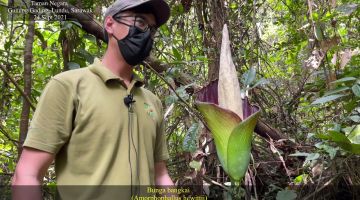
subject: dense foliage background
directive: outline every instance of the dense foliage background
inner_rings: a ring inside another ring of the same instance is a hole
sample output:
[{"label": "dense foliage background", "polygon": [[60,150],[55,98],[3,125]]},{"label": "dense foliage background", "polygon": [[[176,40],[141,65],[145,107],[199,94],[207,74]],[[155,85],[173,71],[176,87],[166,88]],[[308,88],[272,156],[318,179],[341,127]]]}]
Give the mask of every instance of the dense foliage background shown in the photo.
[{"label": "dense foliage background", "polygon": [[[142,65],[135,68],[145,80],[146,86],[161,98],[165,109],[167,141],[171,155],[168,165],[172,179],[179,185],[201,185],[209,196],[220,198],[229,179],[220,166],[210,134],[201,124],[193,105],[203,87],[217,83],[222,29],[224,24],[228,25],[234,62],[237,68],[239,80],[243,88],[249,85],[250,102],[262,108],[261,118],[281,138],[255,137],[253,143],[252,159],[244,185],[246,192],[245,198],[268,199],[320,198],[331,199],[356,199],[360,186],[360,159],[360,66],[359,48],[360,40],[359,1],[344,0],[168,0],[172,11],[170,21],[159,29],[152,58],[148,60],[150,66]],[[0,67],[0,185],[9,185],[28,126],[38,99],[47,81],[53,76],[61,72],[87,66],[96,57],[101,57],[106,48],[101,31],[103,11],[112,1],[82,0],[70,0],[71,5],[81,8],[90,8],[93,12],[86,20],[79,15],[71,16],[75,21],[35,21],[33,16],[16,14],[16,18],[9,15],[8,8],[19,2],[0,0]],[[45,183],[54,183],[54,170],[50,168]]]}]

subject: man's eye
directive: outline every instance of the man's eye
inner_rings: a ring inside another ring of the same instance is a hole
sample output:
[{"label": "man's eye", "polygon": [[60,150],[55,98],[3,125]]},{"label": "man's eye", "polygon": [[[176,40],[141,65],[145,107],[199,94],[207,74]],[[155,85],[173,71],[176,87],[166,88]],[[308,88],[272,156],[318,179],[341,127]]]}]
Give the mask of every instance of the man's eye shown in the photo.
[{"label": "man's eye", "polygon": [[139,26],[144,27],[146,26],[146,23],[143,19],[139,18],[138,17],[137,21],[136,21]]}]

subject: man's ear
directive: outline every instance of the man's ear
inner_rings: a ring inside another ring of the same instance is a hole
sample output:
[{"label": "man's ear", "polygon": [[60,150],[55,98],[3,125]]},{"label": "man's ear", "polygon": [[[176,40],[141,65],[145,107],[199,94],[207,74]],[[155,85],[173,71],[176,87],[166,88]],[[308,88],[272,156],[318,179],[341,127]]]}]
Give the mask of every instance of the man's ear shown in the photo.
[{"label": "man's ear", "polygon": [[109,37],[109,34],[113,34],[114,31],[113,30],[114,19],[110,16],[107,16],[105,19],[104,28],[108,35]]}]

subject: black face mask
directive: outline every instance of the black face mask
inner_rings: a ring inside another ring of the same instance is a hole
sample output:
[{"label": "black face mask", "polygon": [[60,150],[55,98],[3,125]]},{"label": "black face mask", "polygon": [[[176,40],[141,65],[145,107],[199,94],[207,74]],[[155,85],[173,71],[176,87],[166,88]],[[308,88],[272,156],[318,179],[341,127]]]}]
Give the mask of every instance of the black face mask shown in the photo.
[{"label": "black face mask", "polygon": [[143,61],[147,57],[148,57],[152,48],[153,43],[153,39],[152,39],[150,30],[148,30],[144,32],[135,26],[129,26],[129,32],[127,36],[121,40],[118,39],[113,35],[116,40],[117,40],[120,51],[123,57],[128,64],[132,66],[136,65]]}]

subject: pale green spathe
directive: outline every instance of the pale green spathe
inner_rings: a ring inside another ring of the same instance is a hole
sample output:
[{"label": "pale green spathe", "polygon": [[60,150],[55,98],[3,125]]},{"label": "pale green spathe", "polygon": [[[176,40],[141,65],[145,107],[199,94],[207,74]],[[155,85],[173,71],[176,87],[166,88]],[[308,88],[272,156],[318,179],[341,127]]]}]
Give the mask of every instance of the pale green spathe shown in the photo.
[{"label": "pale green spathe", "polygon": [[224,170],[228,173],[232,180],[236,181],[240,181],[244,176],[250,161],[251,151],[251,145],[253,132],[259,116],[260,112],[258,111],[242,122],[241,121],[240,117],[233,112],[211,103],[198,102],[197,105],[198,110],[202,113],[209,128],[213,134],[218,156]]}]

